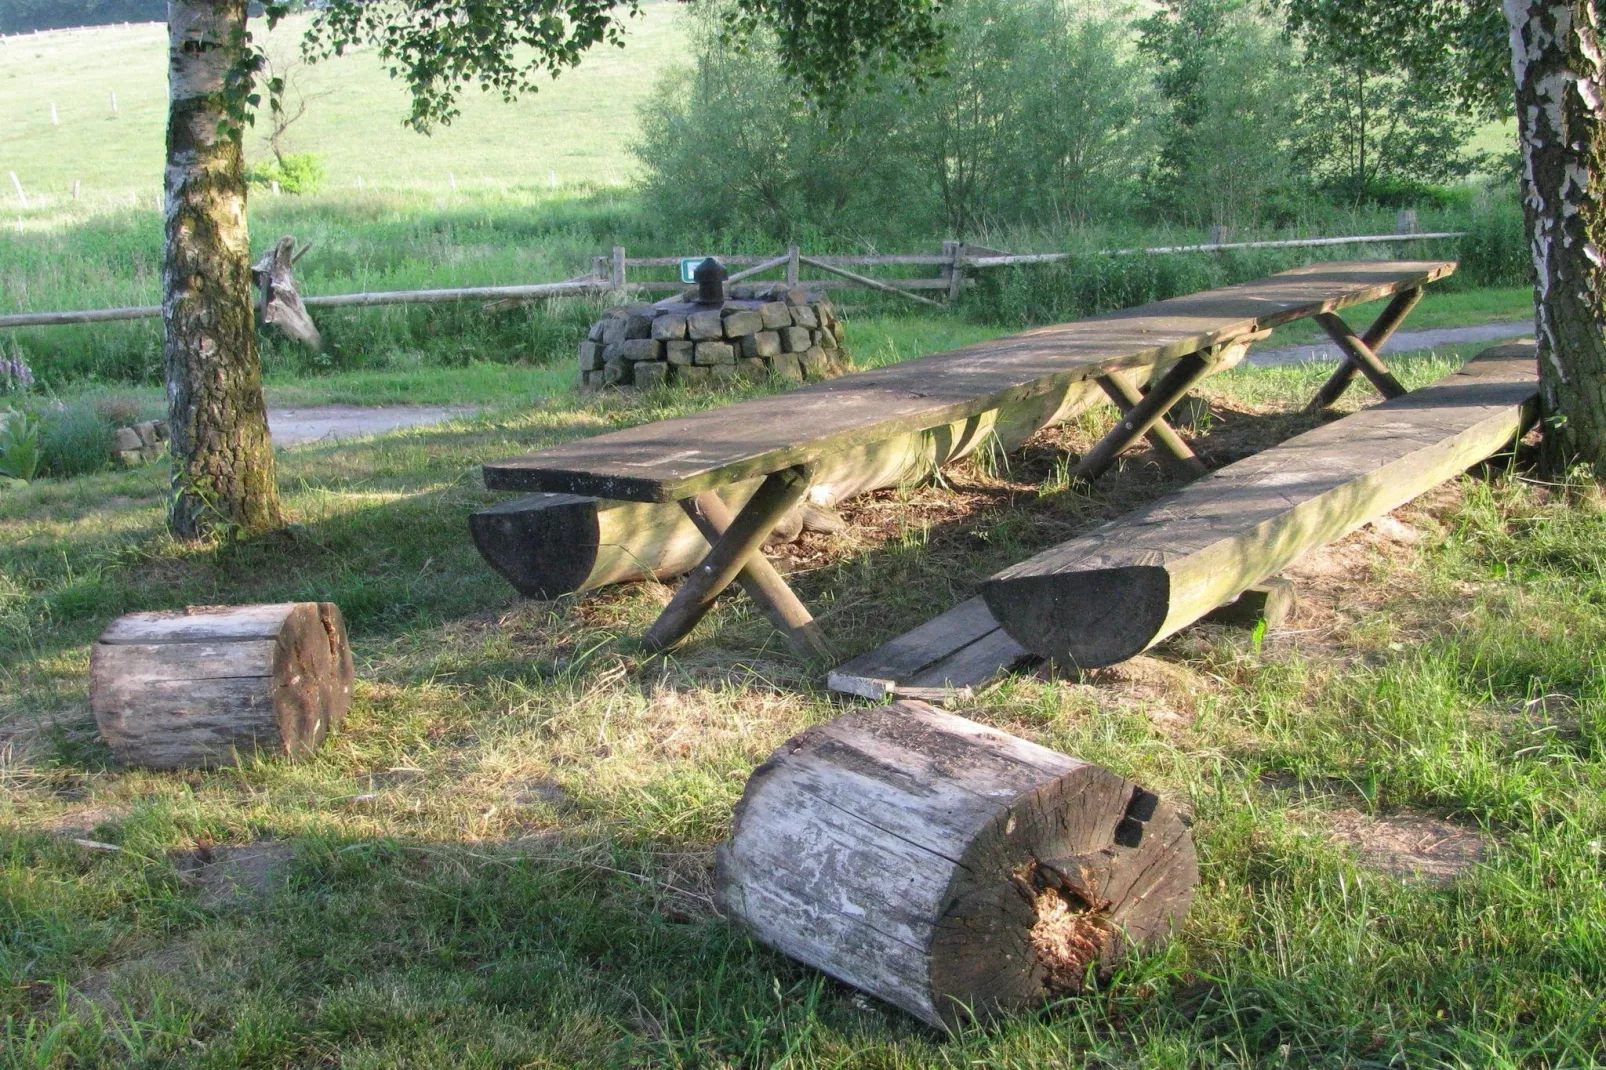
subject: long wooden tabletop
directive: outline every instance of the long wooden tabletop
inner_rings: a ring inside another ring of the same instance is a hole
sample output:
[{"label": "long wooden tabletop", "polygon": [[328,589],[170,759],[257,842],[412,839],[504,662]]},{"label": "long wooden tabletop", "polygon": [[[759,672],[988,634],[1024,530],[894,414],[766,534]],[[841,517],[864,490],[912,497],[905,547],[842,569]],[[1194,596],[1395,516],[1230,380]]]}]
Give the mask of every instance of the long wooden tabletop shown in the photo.
[{"label": "long wooden tabletop", "polygon": [[1184,356],[1256,331],[1379,299],[1441,279],[1456,270],[1451,261],[1362,261],[1313,264],[1255,281],[1027,332],[685,416],[580,439],[484,467],[485,484],[490,490],[566,492],[635,501],[678,501],[704,490],[813,461],[833,452],[951,423],[1082,379]]}]

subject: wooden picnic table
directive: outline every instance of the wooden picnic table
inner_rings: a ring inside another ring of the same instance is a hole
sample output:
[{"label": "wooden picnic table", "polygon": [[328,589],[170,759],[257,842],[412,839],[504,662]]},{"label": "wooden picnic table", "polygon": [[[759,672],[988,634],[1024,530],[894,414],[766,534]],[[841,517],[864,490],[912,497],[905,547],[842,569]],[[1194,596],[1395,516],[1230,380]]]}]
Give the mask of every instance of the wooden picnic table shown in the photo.
[{"label": "wooden picnic table", "polygon": [[[825,653],[811,615],[760,551],[775,525],[809,488],[811,465],[832,453],[964,420],[1079,380],[1096,379],[1123,413],[1122,421],[1080,461],[1078,477],[1095,479],[1122,451],[1146,434],[1176,459],[1202,471],[1202,466],[1163,419],[1169,409],[1212,370],[1241,358],[1248,345],[1276,326],[1313,316],[1344,350],[1346,359],[1311,404],[1328,405],[1361,373],[1388,398],[1404,392],[1375,352],[1417,303],[1425,286],[1455,271],[1452,261],[1323,262],[1264,279],[1035,330],[723,407],[581,439],[483,467],[485,483],[492,490],[561,492],[640,502],[680,502],[711,546],[642,641],[651,650],[669,649],[688,634],[724,589],[737,580],[799,651]],[[1392,297],[1368,331],[1357,336],[1336,313],[1346,307]],[[760,487],[734,517],[714,489],[760,476]],[[1111,373],[1165,363],[1172,366],[1141,395]]]}]

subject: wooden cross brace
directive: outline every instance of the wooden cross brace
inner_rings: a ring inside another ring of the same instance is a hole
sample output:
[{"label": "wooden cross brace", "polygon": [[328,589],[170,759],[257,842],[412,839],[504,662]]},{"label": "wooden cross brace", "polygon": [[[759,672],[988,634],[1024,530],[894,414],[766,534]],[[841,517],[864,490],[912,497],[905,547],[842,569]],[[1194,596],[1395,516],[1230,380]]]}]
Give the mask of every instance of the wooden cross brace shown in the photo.
[{"label": "wooden cross brace", "polygon": [[1358,373],[1364,374],[1386,399],[1397,397],[1407,392],[1378,356],[1377,352],[1399,326],[1423,296],[1423,290],[1419,287],[1400,291],[1366,331],[1358,338],[1339,315],[1324,312],[1316,317],[1321,326],[1346,355],[1344,360],[1307,406],[1307,411],[1316,411],[1332,405],[1345,391]]},{"label": "wooden cross brace", "polygon": [[713,607],[718,594],[737,581],[801,656],[829,656],[829,651],[809,611],[762,553],[762,546],[777,524],[808,490],[811,474],[805,465],[771,473],[735,517],[715,492],[707,491],[679,503],[709,542],[710,550],[701,563],[687,575],[675,595],[643,638],[643,646],[650,652],[668,651],[683,639]]},{"label": "wooden cross brace", "polygon": [[1165,455],[1178,473],[1191,477],[1203,474],[1206,468],[1174,429],[1164,421],[1165,414],[1207,375],[1224,365],[1229,366],[1241,360],[1250,344],[1270,333],[1262,331],[1240,337],[1183,357],[1142,395],[1117,375],[1100,376],[1097,381],[1122,413],[1121,421],[1082,457],[1075,474],[1076,479],[1091,482],[1108,470],[1118,456],[1140,438],[1146,437]]}]

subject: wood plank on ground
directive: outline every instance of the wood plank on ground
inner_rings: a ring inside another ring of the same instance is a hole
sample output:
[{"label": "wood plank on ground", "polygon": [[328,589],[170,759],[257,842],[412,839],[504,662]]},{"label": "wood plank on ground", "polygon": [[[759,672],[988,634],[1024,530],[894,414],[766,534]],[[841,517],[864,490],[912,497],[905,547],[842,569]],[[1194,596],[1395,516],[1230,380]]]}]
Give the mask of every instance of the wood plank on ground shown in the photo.
[{"label": "wood plank on ground", "polygon": [[758,476],[898,435],[958,421],[1082,380],[1181,357],[1265,329],[1418,288],[1452,273],[1456,266],[1447,260],[1319,263],[1252,282],[1023,333],[715,409],[561,444],[531,455],[484,466],[485,483],[489,490],[565,492],[636,501],[679,501],[704,490]]},{"label": "wood plank on ground", "polygon": [[[983,594],[835,669],[828,680],[834,690],[878,698],[965,694],[1029,657],[1046,657],[1068,666],[1097,667],[1133,656],[1281,570],[1304,553],[1342,536],[1504,449],[1532,419],[1538,402],[1534,345],[1530,342],[1493,348],[1435,384],[1335,421],[1224,468],[1142,509],[1003,571],[983,585]],[[931,691],[933,674],[942,675],[940,691]],[[999,652],[995,659],[974,656],[990,648]]]}]

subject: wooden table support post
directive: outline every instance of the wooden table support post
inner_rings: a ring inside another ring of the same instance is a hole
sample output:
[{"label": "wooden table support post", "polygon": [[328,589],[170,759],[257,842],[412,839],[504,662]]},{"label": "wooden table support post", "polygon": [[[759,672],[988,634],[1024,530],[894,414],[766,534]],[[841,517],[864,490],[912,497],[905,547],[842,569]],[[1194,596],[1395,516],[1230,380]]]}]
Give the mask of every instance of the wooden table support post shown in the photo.
[{"label": "wooden table support post", "polygon": [[[800,656],[830,657],[831,653],[809,611],[762,552],[754,552],[735,578],[737,582]],[[680,504],[711,546],[723,538],[734,520],[730,509],[715,492],[705,492]]]},{"label": "wooden table support post", "polygon": [[717,596],[737,578],[753,557],[760,556],[763,543],[779,521],[808,490],[810,475],[806,467],[796,466],[770,474],[717,540],[701,563],[689,573],[668,605],[643,638],[643,647],[652,652],[668,650],[682,640],[711,609]]},{"label": "wooden table support post", "polygon": [[[1421,299],[1424,291],[1418,287],[1398,292],[1359,340],[1388,379],[1398,388],[1398,383],[1388,371],[1376,354]],[[1316,411],[1331,405],[1344,393],[1358,372],[1366,370],[1350,356],[1350,347],[1329,329],[1329,333],[1347,356],[1307,406],[1307,411]],[[1347,336],[1354,337],[1344,324],[1342,329]],[[1380,388],[1387,397],[1398,396]],[[1341,326],[1344,322],[1336,316],[1332,316]]]},{"label": "wooden table support post", "polygon": [[[1170,460],[1171,466],[1178,474],[1191,478],[1204,474],[1208,470],[1177,432],[1162,419],[1157,419],[1145,434],[1148,440]],[[1098,385],[1125,416],[1143,401],[1143,395],[1125,379],[1118,375],[1108,375],[1097,378]]]},{"label": "wooden table support post", "polygon": [[[1153,387],[1125,412],[1120,422],[1082,457],[1075,474],[1077,479],[1090,482],[1108,470],[1119,454],[1158,426],[1163,426],[1163,415],[1194,386],[1210,372],[1218,358],[1215,350],[1185,355]],[[1176,439],[1175,433],[1167,425],[1166,429]]]}]

